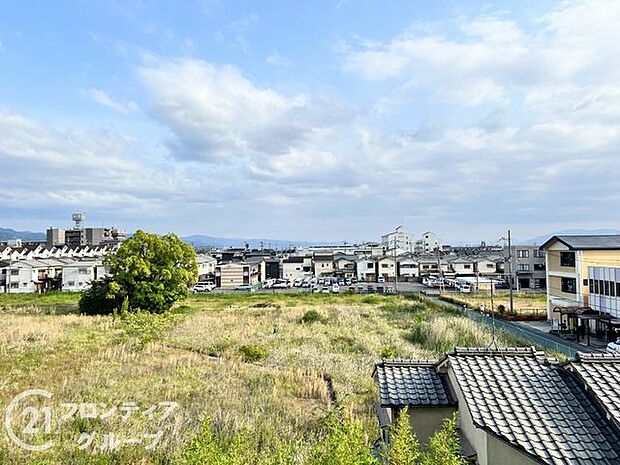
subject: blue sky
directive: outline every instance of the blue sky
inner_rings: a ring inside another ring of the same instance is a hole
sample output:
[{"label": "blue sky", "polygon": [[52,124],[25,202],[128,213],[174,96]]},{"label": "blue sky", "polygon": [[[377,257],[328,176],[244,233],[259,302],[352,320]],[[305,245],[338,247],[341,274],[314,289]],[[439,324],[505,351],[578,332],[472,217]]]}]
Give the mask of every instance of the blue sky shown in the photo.
[{"label": "blue sky", "polygon": [[401,223],[417,234],[430,228],[450,242],[497,240],[509,226],[520,239],[559,229],[618,226],[620,121],[620,2],[599,0],[493,2],[340,0],[316,2],[272,2],[203,0],[194,2],[100,1],[6,3],[0,6],[0,142],[0,226],[39,230],[51,225],[67,225],[72,211],[86,211],[90,225],[109,224],[158,232],[199,233],[232,237],[265,237],[307,240],[371,240]]}]

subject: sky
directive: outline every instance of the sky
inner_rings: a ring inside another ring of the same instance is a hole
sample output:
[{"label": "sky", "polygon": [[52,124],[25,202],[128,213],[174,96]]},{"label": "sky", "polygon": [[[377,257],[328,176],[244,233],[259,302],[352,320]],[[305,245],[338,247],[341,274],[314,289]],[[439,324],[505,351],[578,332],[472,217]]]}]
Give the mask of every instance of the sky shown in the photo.
[{"label": "sky", "polygon": [[72,211],[85,211],[90,226],[110,225],[153,232],[324,241],[375,240],[401,223],[416,235],[431,229],[448,242],[496,241],[511,227],[514,238],[526,238],[565,228],[618,228],[620,187],[620,3],[615,0],[424,1],[420,0],[231,1],[219,0],[174,1],[82,0],[50,2],[0,2],[0,226],[41,231],[50,226],[69,226]]}]

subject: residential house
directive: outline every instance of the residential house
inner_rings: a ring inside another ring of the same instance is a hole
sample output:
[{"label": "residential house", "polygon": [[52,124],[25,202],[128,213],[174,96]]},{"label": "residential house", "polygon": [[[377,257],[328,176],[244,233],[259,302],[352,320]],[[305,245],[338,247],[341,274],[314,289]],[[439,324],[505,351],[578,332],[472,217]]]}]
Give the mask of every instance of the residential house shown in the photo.
[{"label": "residential house", "polygon": [[374,258],[366,257],[359,257],[356,263],[357,280],[361,282],[376,282],[377,278],[377,263]]},{"label": "residential house", "polygon": [[412,430],[424,442],[440,427],[443,420],[458,412],[458,429],[462,452],[470,461],[479,465],[610,465],[620,463],[620,435],[619,422],[620,388],[617,382],[620,371],[620,356],[580,354],[573,362],[561,364],[532,348],[457,348],[436,362],[409,360],[383,360],[375,365],[373,376],[379,386],[379,402],[376,409],[384,443],[389,443],[389,427],[407,406]]},{"label": "residential house", "polygon": [[413,236],[402,226],[398,226],[395,230],[382,236],[382,244],[384,251],[397,255],[413,252],[414,244]]},{"label": "residential house", "polygon": [[539,249],[545,252],[548,319],[560,320],[562,313],[561,308],[589,307],[596,311],[620,319],[620,306],[618,302],[620,294],[620,235],[558,235],[550,238]]},{"label": "residential house", "polygon": [[327,253],[323,254],[315,253],[314,256],[314,276],[320,277],[323,276],[332,276],[334,272],[334,263],[333,259],[334,257],[332,253]]},{"label": "residential house", "polygon": [[419,277],[419,266],[417,258],[411,254],[406,254],[398,257],[397,256],[398,270],[397,269],[399,280],[406,281],[413,281]]},{"label": "residential house", "polygon": [[300,256],[289,256],[289,258],[282,260],[282,277],[285,279],[292,280],[303,279],[312,276],[311,258]]},{"label": "residential house", "polygon": [[339,254],[334,254],[334,275],[340,277],[347,278],[351,278],[356,277],[356,270],[357,256],[353,255]]},{"label": "residential house", "polygon": [[475,266],[475,272],[480,275],[486,276],[493,275],[497,275],[497,262],[490,257],[482,256],[478,256],[471,258]]},{"label": "residential house", "polygon": [[378,277],[384,278],[386,282],[394,282],[397,270],[396,262],[397,264],[397,259],[390,255],[386,255],[377,259],[377,271]]},{"label": "residential house", "polygon": [[197,254],[196,259],[197,264],[198,268],[198,281],[209,281],[214,280],[215,274],[215,270],[217,263],[216,259],[210,255],[206,254]]},{"label": "residential house", "polygon": [[431,275],[438,275],[445,270],[447,271],[449,270],[449,266],[448,262],[443,259],[441,259],[434,255],[421,255],[417,257],[419,272],[419,277],[423,277]]},{"label": "residential house", "polygon": [[265,281],[271,279],[276,279],[281,277],[281,267],[280,260],[276,258],[266,258],[261,261],[260,268],[260,281],[264,282]]},{"label": "residential house", "polygon": [[21,260],[11,263],[8,269],[6,277],[6,288],[9,293],[38,293],[47,292],[53,290],[61,290],[62,286],[62,271],[64,266],[73,262],[71,259],[41,259]]},{"label": "residential house", "polygon": [[455,257],[453,256],[448,258],[451,268],[455,275],[456,276],[470,276],[475,274],[475,261],[473,258],[465,256]]},{"label": "residential house", "polygon": [[67,264],[62,267],[62,282],[61,287],[62,291],[73,292],[77,292],[82,291],[90,287],[93,282],[103,278],[107,275],[107,271],[101,260],[86,259]]}]

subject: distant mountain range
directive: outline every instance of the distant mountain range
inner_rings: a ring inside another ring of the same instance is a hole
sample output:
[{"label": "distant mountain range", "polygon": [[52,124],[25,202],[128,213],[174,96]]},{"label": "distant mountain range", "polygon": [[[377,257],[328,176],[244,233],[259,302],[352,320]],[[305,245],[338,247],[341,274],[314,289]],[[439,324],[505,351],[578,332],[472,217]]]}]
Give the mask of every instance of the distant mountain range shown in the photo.
[{"label": "distant mountain range", "polygon": [[[215,248],[234,247],[243,247],[247,244],[252,248],[266,248],[281,249],[291,247],[306,247],[314,245],[334,245],[338,243],[334,242],[310,241],[293,241],[281,239],[255,238],[228,238],[216,237],[205,235],[197,234],[195,235],[184,236],[180,238],[196,247],[211,247]],[[517,240],[517,244],[535,244],[539,245],[543,243],[553,235],[574,235],[578,234],[601,235],[620,234],[620,230],[616,229],[602,228],[604,229],[569,229],[552,232],[547,234],[524,240]],[[46,234],[42,232],[21,231],[8,228],[0,228],[0,241],[7,241],[13,239],[21,239],[27,241],[46,241]]]},{"label": "distant mountain range", "polygon": [[281,249],[291,247],[305,247],[313,245],[325,245],[334,244],[331,242],[326,243],[318,241],[314,242],[308,241],[292,241],[280,239],[265,239],[255,238],[251,239],[243,238],[223,238],[204,235],[192,235],[181,237],[184,241],[191,244],[195,247],[211,247],[215,248],[234,247],[244,247],[247,243],[250,248],[264,248]]},{"label": "distant mountain range", "polygon": [[[296,241],[292,241],[280,239],[263,239],[227,238],[215,237],[204,235],[192,235],[181,237],[184,241],[191,244],[195,247],[211,247],[215,248],[232,247],[243,247],[247,244],[253,248],[257,248],[261,247],[261,241],[264,248],[272,248],[283,249],[291,246],[296,247],[303,247],[313,245],[324,245],[324,242]],[[0,228],[0,241],[6,241],[14,239],[21,239],[25,241],[46,241],[46,234],[41,232],[21,231],[8,228]]]},{"label": "distant mountain range", "polygon": [[610,229],[604,228],[602,229],[570,229],[562,230],[539,236],[529,239],[522,241],[518,241],[518,243],[523,244],[533,244],[540,245],[547,241],[551,237],[555,235],[620,235],[620,230],[616,229]]},{"label": "distant mountain range", "polygon": [[14,239],[21,239],[25,241],[46,241],[46,235],[45,233],[26,231],[21,231],[15,230],[8,228],[0,228],[0,241],[6,241]]}]

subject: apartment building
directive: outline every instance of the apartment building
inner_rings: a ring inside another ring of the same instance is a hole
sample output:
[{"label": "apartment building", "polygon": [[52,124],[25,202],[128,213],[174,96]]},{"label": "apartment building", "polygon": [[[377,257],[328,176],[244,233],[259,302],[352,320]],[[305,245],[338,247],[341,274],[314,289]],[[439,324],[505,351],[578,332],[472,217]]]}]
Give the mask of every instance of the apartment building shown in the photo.
[{"label": "apartment building", "polygon": [[382,244],[384,251],[399,255],[413,252],[414,244],[413,236],[402,226],[398,226],[395,230],[382,236]]},{"label": "apartment building", "polygon": [[516,278],[515,284],[520,289],[546,289],[546,274],[545,253],[539,246],[533,245],[516,245],[511,247],[511,252],[509,255],[507,246],[504,249],[504,256],[506,260],[511,257],[513,272]]},{"label": "apartment building", "polygon": [[421,239],[415,241],[414,248],[414,252],[421,254],[427,253],[432,253],[436,251],[441,251],[443,248],[443,244],[440,238],[434,233],[430,231],[426,231],[428,232],[423,233]]},{"label": "apartment building", "polygon": [[260,274],[260,263],[238,262],[230,262],[226,263],[221,263],[215,267],[215,278],[216,286],[225,289],[234,289],[239,286],[244,285],[254,285],[259,282]]},{"label": "apartment building", "polygon": [[553,309],[561,307],[571,308],[580,307],[588,307],[616,318],[620,317],[620,312],[617,303],[620,278],[620,235],[560,235],[552,237],[539,248],[545,253],[548,319],[559,319],[561,314]]}]

